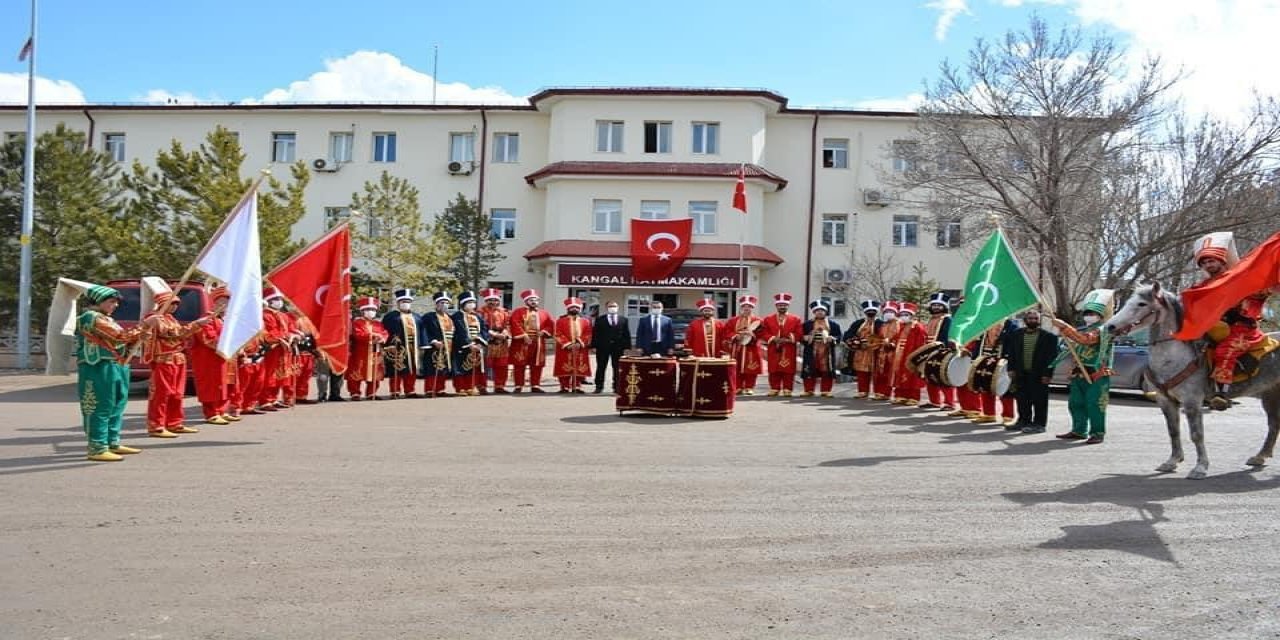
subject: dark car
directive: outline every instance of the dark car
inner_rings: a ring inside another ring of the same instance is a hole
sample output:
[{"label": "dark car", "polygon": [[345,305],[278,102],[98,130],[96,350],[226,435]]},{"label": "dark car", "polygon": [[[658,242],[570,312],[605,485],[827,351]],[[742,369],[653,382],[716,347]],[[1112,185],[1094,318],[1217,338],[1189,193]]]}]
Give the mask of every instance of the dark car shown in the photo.
[{"label": "dark car", "polygon": [[[1144,329],[1125,336],[1116,338],[1114,342],[1113,374],[1111,378],[1111,390],[1126,390],[1143,391],[1143,373],[1149,361],[1149,332]],[[1056,366],[1050,385],[1066,386],[1069,382],[1071,369],[1075,366],[1071,355],[1064,352],[1064,358]]]},{"label": "dark car", "polygon": [[[137,280],[118,280],[108,282],[107,285],[119,291],[121,295],[121,302],[112,315],[116,322],[126,329],[135,326],[141,318],[141,282]],[[179,294],[179,306],[175,313],[175,318],[184,323],[196,320],[206,314],[212,305],[203,284],[197,283],[186,283]],[[131,360],[131,382],[148,381],[150,373],[149,366],[142,362],[140,358],[136,357]],[[176,287],[178,282],[169,282],[170,287]],[[188,375],[192,374],[189,368]]]},{"label": "dark car", "polygon": [[679,345],[684,343],[687,329],[692,322],[702,315],[697,309],[671,309],[664,312],[664,314],[671,319],[673,335],[675,344]]}]

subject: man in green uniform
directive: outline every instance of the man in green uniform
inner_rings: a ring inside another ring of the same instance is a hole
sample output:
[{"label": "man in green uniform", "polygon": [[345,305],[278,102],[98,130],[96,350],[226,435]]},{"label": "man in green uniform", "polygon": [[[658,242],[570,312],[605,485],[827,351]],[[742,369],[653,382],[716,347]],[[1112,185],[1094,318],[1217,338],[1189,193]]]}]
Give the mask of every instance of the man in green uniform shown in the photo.
[{"label": "man in green uniform", "polygon": [[121,454],[137,454],[140,449],[124,446],[120,443],[122,419],[128,397],[130,369],[127,364],[130,347],[140,339],[143,331],[141,326],[126,331],[110,317],[120,302],[120,294],[116,289],[95,284],[84,295],[92,306],[77,318],[76,339],[76,355],[78,363],[78,390],[84,427],[88,442],[88,461],[118,461],[122,459]]},{"label": "man in green uniform", "polygon": [[1101,444],[1105,437],[1105,415],[1109,395],[1113,350],[1110,335],[1100,329],[1113,312],[1114,290],[1098,289],[1088,294],[1078,308],[1082,310],[1083,326],[1076,329],[1063,320],[1055,318],[1054,323],[1067,343],[1064,353],[1066,357],[1072,357],[1074,364],[1069,385],[1068,409],[1072,419],[1072,429],[1055,437],[1066,440],[1084,440],[1086,444]]}]

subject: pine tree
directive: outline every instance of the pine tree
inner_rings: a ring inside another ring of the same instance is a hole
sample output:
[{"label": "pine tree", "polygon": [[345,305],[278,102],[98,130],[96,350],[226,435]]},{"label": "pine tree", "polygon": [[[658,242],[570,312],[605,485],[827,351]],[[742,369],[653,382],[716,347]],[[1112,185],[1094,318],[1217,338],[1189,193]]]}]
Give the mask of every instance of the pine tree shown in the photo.
[{"label": "pine tree", "polygon": [[912,277],[900,283],[897,288],[901,300],[923,305],[928,301],[932,294],[939,290],[940,286],[938,282],[928,277],[928,270],[922,261],[912,267]]},{"label": "pine tree", "polygon": [[433,230],[423,219],[417,189],[403,178],[395,177],[384,171],[376,182],[365,182],[363,193],[353,193],[350,206],[353,216],[353,256],[359,265],[352,284],[360,295],[368,295],[394,288],[406,287],[422,291],[455,290],[458,282],[443,269],[454,251],[447,238]]},{"label": "pine tree", "polygon": [[460,192],[439,217],[436,224],[437,230],[456,244],[454,253],[446,267],[446,272],[471,291],[478,291],[496,271],[496,265],[505,257],[498,249],[498,240],[493,234],[489,216],[479,210],[477,201],[468,199]]},{"label": "pine tree", "polygon": [[[105,153],[88,148],[86,135],[59,123],[55,129],[38,136],[36,142],[32,253],[32,304],[33,334],[43,332],[57,278],[66,277],[91,281],[102,281],[117,275],[112,258],[114,248],[108,240],[119,202],[118,169]],[[22,209],[24,140],[16,139],[0,147],[0,232],[4,239],[0,244],[0,271],[12,275],[0,281],[0,326],[12,326],[17,314],[21,216]]]}]

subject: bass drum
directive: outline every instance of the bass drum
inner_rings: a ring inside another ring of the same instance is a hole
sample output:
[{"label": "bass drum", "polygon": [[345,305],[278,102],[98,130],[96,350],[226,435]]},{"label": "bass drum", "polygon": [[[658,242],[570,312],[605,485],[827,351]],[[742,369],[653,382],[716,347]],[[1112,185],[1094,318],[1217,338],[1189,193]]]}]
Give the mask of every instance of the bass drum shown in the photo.
[{"label": "bass drum", "polygon": [[947,386],[958,387],[965,385],[969,377],[973,364],[972,358],[965,352],[961,351],[952,358],[944,371]]},{"label": "bass drum", "polygon": [[921,365],[921,376],[930,384],[941,386],[952,386],[947,377],[951,364],[955,360],[962,354],[949,346],[938,343],[942,346],[930,352]]},{"label": "bass drum", "polygon": [[910,369],[923,377],[926,375],[924,368],[929,359],[933,357],[940,351],[945,350],[946,346],[943,342],[930,342],[918,348],[907,356],[907,363]]},{"label": "bass drum", "polygon": [[971,390],[978,393],[992,393],[997,396],[1003,396],[1010,390],[1011,380],[1007,370],[1007,361],[999,356],[991,355],[979,359],[972,368],[966,386]]}]

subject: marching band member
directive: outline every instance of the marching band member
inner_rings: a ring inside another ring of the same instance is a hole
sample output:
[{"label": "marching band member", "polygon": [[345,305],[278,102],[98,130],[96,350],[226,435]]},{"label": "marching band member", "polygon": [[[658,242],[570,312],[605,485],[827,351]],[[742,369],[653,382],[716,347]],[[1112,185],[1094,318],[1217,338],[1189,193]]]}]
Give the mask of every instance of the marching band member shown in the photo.
[{"label": "marching band member", "polygon": [[[878,318],[880,305],[876,300],[869,299],[859,302],[865,316],[854,321],[841,338],[850,349],[850,366],[856,378],[857,389],[856,398],[867,398],[871,394],[873,378],[877,377],[877,363],[882,339],[880,335],[884,322]],[[877,385],[876,392],[882,391]]]},{"label": "marching band member", "polygon": [[403,288],[393,291],[397,308],[389,311],[382,317],[381,321],[388,334],[388,341],[383,350],[384,366],[389,379],[390,397],[394,399],[406,397],[418,397],[416,386],[420,371],[419,358],[421,343],[419,336],[419,325],[422,320],[421,315],[412,310],[413,295],[411,289]]},{"label": "marching band member", "polygon": [[810,302],[809,308],[814,317],[802,324],[803,345],[801,374],[805,397],[812,397],[817,387],[823,397],[831,397],[834,380],[837,371],[836,356],[836,346],[842,333],[838,323],[828,318],[828,308],[826,303],[820,300]]},{"label": "marching band member", "polygon": [[485,350],[489,342],[489,328],[476,310],[477,300],[474,292],[465,291],[460,294],[458,301],[460,309],[452,317],[455,333],[453,337],[453,384],[456,392],[462,396],[477,396],[486,385]]},{"label": "marching band member", "polygon": [[883,308],[882,322],[877,332],[880,339],[880,345],[878,351],[875,355],[875,370],[872,381],[873,394],[871,400],[895,400],[894,388],[893,364],[899,325],[897,315],[900,303],[896,301],[886,301]]},{"label": "marching band member", "polygon": [[545,339],[552,336],[555,323],[548,312],[539,308],[540,297],[535,289],[521,291],[521,298],[525,306],[512,312],[510,319],[510,330],[512,339],[511,360],[514,370],[515,393],[521,393],[526,380],[527,371],[532,393],[544,393],[540,384],[546,356]]},{"label": "marching band member", "polygon": [[194,334],[190,348],[190,359],[197,397],[206,423],[216,425],[230,425],[227,391],[228,371],[233,365],[216,352],[217,346],[223,327],[223,320],[219,317],[224,310],[231,294],[225,287],[219,286],[212,289],[209,294],[213,307],[211,319]]},{"label": "marching band member", "polygon": [[129,330],[122,329],[111,317],[121,300],[121,294],[116,289],[95,284],[84,294],[91,306],[76,319],[76,354],[78,378],[77,387],[84,430],[88,441],[87,459],[93,461],[122,461],[122,454],[137,454],[142,450],[121,444],[122,417],[128,400],[130,369],[128,364],[130,347],[140,339],[145,328],[140,325]]},{"label": "marching band member", "polygon": [[264,310],[264,340],[269,349],[263,362],[263,388],[258,400],[258,409],[265,411],[273,411],[290,405],[280,400],[281,391],[292,384],[294,362],[293,351],[296,340],[294,325],[290,316],[283,311],[284,305],[283,295],[275,288],[264,290],[263,299],[267,306]]},{"label": "marching band member", "polygon": [[743,395],[754,395],[754,388],[761,369],[761,350],[759,334],[761,330],[762,320],[753,314],[758,300],[755,295],[745,294],[738,298],[739,314],[726,321],[723,327],[724,339],[728,346],[727,350],[735,361],[735,371],[738,382],[737,393]]},{"label": "marching band member", "polygon": [[452,301],[446,292],[437,292],[432,296],[436,311],[422,315],[420,331],[424,352],[421,368],[426,377],[426,392],[433,397],[444,395],[446,382],[453,374],[453,358],[455,329],[455,323],[449,307]]},{"label": "marching band member", "polygon": [[761,337],[765,343],[770,390],[769,396],[791,397],[796,373],[797,344],[803,339],[802,323],[799,317],[788,312],[792,298],[791,294],[783,292],[775,295],[774,301],[777,312],[761,319]]},{"label": "marching band member", "polygon": [[142,361],[151,366],[147,421],[148,436],[169,439],[185,433],[199,433],[197,428],[184,426],[183,402],[186,381],[187,361],[184,351],[186,340],[209,322],[213,316],[206,316],[185,325],[173,316],[180,302],[176,292],[165,291],[155,295],[155,309],[142,320],[144,328]]},{"label": "marching band member", "polygon": [[[939,342],[950,345],[949,332],[951,321],[951,317],[949,304],[950,300],[949,296],[943,292],[936,292],[931,297],[928,305],[930,316],[925,325],[927,337],[927,342]],[[940,408],[941,411],[950,412],[955,410],[955,388],[950,386],[937,384],[930,382],[926,384],[927,390],[927,402],[920,405],[920,408]]]},{"label": "marching band member", "polygon": [[[384,374],[381,349],[389,338],[388,333],[377,318],[380,301],[374,297],[362,297],[357,303],[362,316],[352,321],[351,357],[346,374],[349,395],[352,401],[360,401],[364,398],[378,401],[377,391]],[[362,396],[361,383],[364,383]]]},{"label": "marching band member", "polygon": [[264,332],[259,332],[239,350],[236,358],[237,364],[236,383],[234,388],[229,391],[229,398],[234,408],[231,415],[235,416],[248,415],[261,415],[266,413],[258,409],[258,399],[261,393],[264,375],[262,364],[267,348],[263,339]]},{"label": "marching band member", "polygon": [[685,344],[694,357],[716,357],[723,353],[723,342],[722,337],[725,332],[723,325],[715,317],[717,306],[714,300],[708,299],[702,299],[697,306],[702,316],[690,323],[686,330]]},{"label": "marching band member", "polygon": [[[980,414],[970,419],[976,424],[988,424],[1001,421],[1004,427],[1015,425],[1014,410],[1014,397],[1010,392],[997,397],[993,390],[975,394],[979,398]],[[999,357],[1002,353],[1002,345],[1016,327],[1012,321],[1004,320],[993,325],[978,339],[979,344],[973,358],[986,357]]]},{"label": "marching band member", "polygon": [[[495,394],[507,394],[506,386],[510,369],[511,332],[510,327],[510,312],[502,307],[502,291],[495,288],[486,288],[480,292],[485,304],[479,311],[489,330],[489,344],[487,349],[485,367],[492,373],[494,389]],[[486,393],[487,382],[479,388],[481,394]]]},{"label": "marching band member", "polygon": [[1109,395],[1113,348],[1110,333],[1102,330],[1103,323],[1110,318],[1113,311],[1114,290],[1096,289],[1088,293],[1081,305],[1084,324],[1077,329],[1059,318],[1052,318],[1065,344],[1064,354],[1072,358],[1073,365],[1069,387],[1068,409],[1072,420],[1072,429],[1055,437],[1066,440],[1085,440],[1085,444],[1101,444],[1105,438],[1106,429],[1105,416]]},{"label": "marching band member", "polygon": [[916,303],[902,302],[900,306],[900,317],[895,346],[893,365],[893,380],[896,396],[895,403],[913,407],[919,405],[920,393],[924,386],[924,381],[912,368],[908,360],[908,356],[926,343],[929,339],[924,326],[915,320]]},{"label": "marching band member", "polygon": [[591,374],[589,351],[592,335],[592,329],[590,321],[580,316],[584,301],[575,297],[565,299],[566,314],[557,319],[555,325],[555,354],[554,373],[560,381],[560,393],[584,393],[580,383]]},{"label": "marching band member", "polygon": [[[286,389],[286,398],[289,403],[313,404],[319,401],[309,398],[311,382],[315,374],[317,359],[323,357],[320,353],[317,344],[318,331],[310,319],[295,307],[290,313],[299,335],[298,351],[295,362],[295,375],[292,389]],[[324,389],[321,393],[328,392]]]}]

